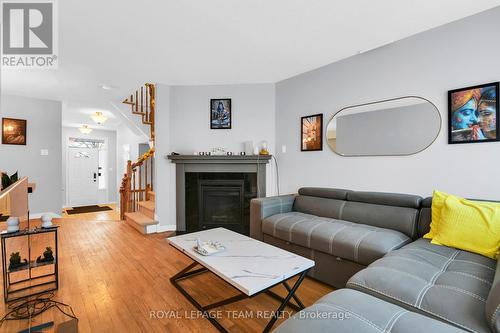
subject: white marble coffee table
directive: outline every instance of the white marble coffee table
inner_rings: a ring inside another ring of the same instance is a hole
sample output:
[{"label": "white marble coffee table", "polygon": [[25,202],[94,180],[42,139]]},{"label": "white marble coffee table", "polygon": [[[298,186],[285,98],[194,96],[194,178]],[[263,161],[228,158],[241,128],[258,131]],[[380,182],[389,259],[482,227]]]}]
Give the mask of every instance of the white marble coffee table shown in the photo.
[{"label": "white marble coffee table", "polygon": [[[191,258],[194,262],[169,280],[197,309],[205,313],[214,308],[257,295],[264,292],[283,301],[273,317],[264,330],[264,332],[270,331],[280,313],[284,310],[285,306],[289,306],[296,310],[304,309],[303,305],[294,294],[304,278],[308,270],[314,266],[314,261],[254,239],[223,228],[217,228],[173,237],[167,239],[171,245]],[[177,281],[208,271],[212,272],[242,293],[223,301],[203,306],[193,299],[185,289]],[[197,253],[194,249],[198,237],[203,241],[217,241],[223,244],[227,250],[211,256],[204,256]],[[289,292],[287,296],[282,298],[268,289],[282,283]],[[206,316],[221,332],[227,332],[213,316]],[[301,276],[291,288],[286,281],[297,275]],[[202,265],[200,269],[192,270],[196,265]],[[297,304],[289,303],[292,297]]]}]

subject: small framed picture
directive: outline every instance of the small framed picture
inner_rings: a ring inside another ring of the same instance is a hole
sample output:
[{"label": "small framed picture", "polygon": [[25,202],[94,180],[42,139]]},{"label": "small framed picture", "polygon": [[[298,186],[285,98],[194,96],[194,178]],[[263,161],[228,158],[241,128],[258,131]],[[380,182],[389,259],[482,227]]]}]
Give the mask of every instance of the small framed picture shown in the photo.
[{"label": "small framed picture", "polygon": [[210,129],[231,129],[232,120],[231,105],[231,99],[210,99]]},{"label": "small framed picture", "polygon": [[22,119],[2,118],[2,144],[19,145],[26,145],[26,133],[27,121]]},{"label": "small framed picture", "polygon": [[498,104],[499,94],[499,83],[497,82],[448,91],[448,98],[449,107],[448,122],[448,144],[473,143],[499,141],[499,108]]},{"label": "small framed picture", "polygon": [[323,150],[323,114],[314,114],[316,115],[305,116],[301,118],[301,151],[319,151]]}]

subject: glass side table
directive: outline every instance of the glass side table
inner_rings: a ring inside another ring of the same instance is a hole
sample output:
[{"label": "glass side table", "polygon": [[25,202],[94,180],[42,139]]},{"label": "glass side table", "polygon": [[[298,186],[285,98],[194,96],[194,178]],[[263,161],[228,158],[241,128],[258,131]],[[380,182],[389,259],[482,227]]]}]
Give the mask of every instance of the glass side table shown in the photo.
[{"label": "glass side table", "polygon": [[[58,289],[58,226],[54,226],[47,228],[39,228],[27,229],[9,233],[5,231],[0,233],[2,254],[3,287],[4,291],[4,301],[9,302],[35,295]],[[8,254],[18,252],[23,259],[20,263],[11,268]],[[52,257],[45,257],[43,252],[50,246],[52,250]]]}]

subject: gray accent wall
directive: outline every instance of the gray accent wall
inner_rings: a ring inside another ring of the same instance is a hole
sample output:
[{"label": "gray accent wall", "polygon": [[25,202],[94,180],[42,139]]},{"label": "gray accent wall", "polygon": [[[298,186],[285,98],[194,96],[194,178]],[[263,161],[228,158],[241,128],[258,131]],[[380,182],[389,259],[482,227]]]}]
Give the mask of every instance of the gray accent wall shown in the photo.
[{"label": "gray accent wall", "polygon": [[[62,209],[62,176],[61,117],[62,107],[61,102],[55,101],[7,95],[1,95],[0,117],[27,119],[27,146],[21,146],[0,144],[0,170],[6,171],[10,174],[18,170],[20,176],[28,176],[30,182],[36,183],[36,191],[29,196],[29,208],[32,215],[48,212],[60,214]],[[48,149],[48,156],[41,156],[41,149]]]},{"label": "gray accent wall", "polygon": [[[292,193],[302,186],[328,186],[353,189],[412,193],[429,196],[434,188],[468,197],[500,199],[500,174],[497,170],[500,163],[500,142],[453,145],[447,145],[447,90],[500,80],[498,31],[500,33],[500,6],[493,9],[405,39],[382,48],[358,55],[277,83],[276,88],[276,146],[280,167],[281,193]],[[437,106],[443,118],[443,129],[434,144],[419,154],[399,157],[341,157],[332,152],[325,144],[322,152],[300,152],[300,117],[309,114],[324,113],[325,123],[334,113],[347,106],[397,97],[415,95],[427,98]],[[287,153],[281,153],[282,145],[287,145]]]}]

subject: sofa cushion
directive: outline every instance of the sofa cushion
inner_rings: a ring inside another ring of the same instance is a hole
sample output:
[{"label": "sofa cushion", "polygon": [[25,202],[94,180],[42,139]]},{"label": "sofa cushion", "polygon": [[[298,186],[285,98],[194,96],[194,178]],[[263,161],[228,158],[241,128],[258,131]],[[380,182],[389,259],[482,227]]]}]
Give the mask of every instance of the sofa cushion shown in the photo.
[{"label": "sofa cushion", "polygon": [[431,217],[432,212],[431,208],[432,204],[432,197],[428,197],[421,201],[421,207],[419,215],[418,227],[417,230],[418,234],[417,235],[419,238],[422,237],[430,231],[430,226],[432,219],[432,215]]},{"label": "sofa cushion", "polygon": [[353,222],[365,224],[381,228],[385,228],[399,231],[411,238],[416,238],[417,232],[417,225],[419,210],[414,208],[382,205],[368,203],[347,201],[341,215],[341,219]]},{"label": "sofa cushion", "polygon": [[342,189],[329,188],[309,187],[304,187],[297,190],[300,195],[317,197],[334,199],[341,200],[346,200],[348,193],[353,191]]},{"label": "sofa cushion", "polygon": [[344,208],[347,201],[317,197],[310,196],[300,195],[295,198],[293,206],[293,210],[299,212],[316,216],[336,219],[340,219]]},{"label": "sofa cushion", "polygon": [[362,264],[367,265],[382,257],[387,253],[410,242],[409,238],[400,232],[366,225],[312,215],[299,212],[289,212],[268,217],[263,220],[262,229],[263,233],[304,247],[313,249]]},{"label": "sofa cushion", "polygon": [[490,332],[486,319],[485,310],[486,301],[495,274],[496,262],[483,256],[442,246],[430,244],[428,240],[421,239],[390,253],[353,276],[347,283],[348,288],[357,289],[387,300],[405,307],[411,310],[418,311],[450,323],[472,332]]},{"label": "sofa cushion", "polygon": [[487,300],[486,307],[486,319],[489,323],[490,327],[494,333],[500,333],[500,261],[497,261],[497,267],[493,283]]},{"label": "sofa cushion", "polygon": [[379,333],[387,332],[396,333],[419,333],[423,332],[436,333],[458,333],[464,331],[455,327],[425,316],[407,310],[369,295],[354,290],[342,289],[326,295],[313,305],[301,311],[280,325],[274,332],[279,333],[293,333],[300,332],[317,333],[321,332],[327,333],[334,332]]},{"label": "sofa cushion", "polygon": [[374,192],[356,191],[349,191],[347,194],[347,200],[349,201],[369,203],[373,204],[382,205],[402,207],[413,208],[419,210],[422,199],[422,197],[416,195],[395,193]]}]

